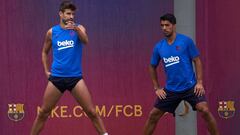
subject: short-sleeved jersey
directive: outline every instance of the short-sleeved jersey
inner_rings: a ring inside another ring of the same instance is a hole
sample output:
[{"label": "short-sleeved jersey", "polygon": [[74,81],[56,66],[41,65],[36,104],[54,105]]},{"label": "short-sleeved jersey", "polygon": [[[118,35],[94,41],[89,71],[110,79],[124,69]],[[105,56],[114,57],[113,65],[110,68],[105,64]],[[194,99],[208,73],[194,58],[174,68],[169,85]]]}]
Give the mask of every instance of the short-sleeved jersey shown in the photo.
[{"label": "short-sleeved jersey", "polygon": [[55,25],[57,26],[52,27],[52,39],[53,57],[53,61],[51,69],[51,74],[52,76],[63,77],[77,77],[82,76],[82,69],[81,65],[82,53],[82,48],[83,46],[79,38],[77,33],[73,30],[62,29],[60,25]]},{"label": "short-sleeved jersey", "polygon": [[178,92],[186,90],[192,87],[196,84],[196,79],[192,63],[192,59],[198,56],[199,56],[199,52],[191,38],[188,37],[182,34],[177,33],[175,41],[170,45],[168,43],[166,38],[162,39],[161,41],[157,43],[153,51],[153,53],[151,59],[151,65],[155,66],[159,66],[158,65],[160,61],[163,63],[164,70],[166,74],[166,84],[165,88],[170,91],[174,91]]}]

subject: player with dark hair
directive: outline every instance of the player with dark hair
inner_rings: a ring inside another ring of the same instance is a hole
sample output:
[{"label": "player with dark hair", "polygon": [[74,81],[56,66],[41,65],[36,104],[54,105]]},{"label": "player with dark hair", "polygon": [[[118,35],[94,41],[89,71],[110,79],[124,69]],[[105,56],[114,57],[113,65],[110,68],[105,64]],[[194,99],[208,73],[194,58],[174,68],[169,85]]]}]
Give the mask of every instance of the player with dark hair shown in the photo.
[{"label": "player with dark hair", "polygon": [[[91,120],[99,135],[108,135],[105,128],[102,120],[98,114],[96,113],[95,108],[92,102],[91,96],[83,78],[81,63],[83,45],[86,45],[88,42],[88,37],[86,33],[86,29],[81,25],[74,22],[74,19],[76,7],[71,1],[65,1],[61,3],[59,10],[60,24],[55,26],[54,26],[48,30],[44,41],[44,45],[42,51],[42,61],[44,68],[46,76],[49,80],[45,91],[43,99],[43,103],[39,112],[35,120],[31,131],[31,135],[38,135],[43,128],[46,121],[51,111],[55,106],[65,91],[69,90],[75,99],[83,109],[84,111]],[[49,70],[48,55],[51,48],[53,53],[53,62],[51,67],[51,71]]]},{"label": "player with dark hair", "polygon": [[[145,125],[144,131],[144,135],[152,135],[154,131],[159,119],[163,116],[165,112],[174,113],[179,103],[183,100],[189,102],[193,109],[201,113],[202,118],[206,121],[208,129],[211,135],[219,135],[216,122],[208,107],[205,97],[205,91],[203,86],[202,73],[202,65],[201,61],[199,57],[199,52],[192,39],[182,34],[176,32],[176,19],[174,15],[169,13],[161,16],[160,21],[161,28],[165,37],[164,39],[157,43],[153,50],[151,61],[149,68],[151,78],[154,86],[155,92],[157,96],[154,107],[151,111]],[[164,87],[160,87],[158,80],[157,71],[157,67],[160,61],[162,62],[165,71],[166,77],[166,84]],[[196,76],[192,64],[192,63],[193,61],[196,72]]]}]

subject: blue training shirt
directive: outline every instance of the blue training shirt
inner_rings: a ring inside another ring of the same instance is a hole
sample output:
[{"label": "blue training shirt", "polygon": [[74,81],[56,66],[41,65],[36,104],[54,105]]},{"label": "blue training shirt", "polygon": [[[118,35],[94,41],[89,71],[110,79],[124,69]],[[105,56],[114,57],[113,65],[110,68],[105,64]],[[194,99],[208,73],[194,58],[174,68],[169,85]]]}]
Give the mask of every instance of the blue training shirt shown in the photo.
[{"label": "blue training shirt", "polygon": [[63,77],[78,77],[82,76],[81,60],[82,58],[82,48],[83,46],[79,38],[77,33],[73,30],[68,30],[64,29],[59,25],[55,25],[57,26],[52,27],[52,39],[53,57],[53,61],[51,69],[51,74],[52,76]]},{"label": "blue training shirt", "polygon": [[162,61],[166,75],[166,84],[165,88],[170,91],[178,92],[186,90],[192,87],[196,84],[196,79],[192,64],[192,59],[198,56],[199,56],[199,52],[191,38],[188,37],[182,34],[177,33],[175,41],[170,45],[168,43],[166,38],[162,39],[161,41],[157,43],[153,51],[153,53],[151,59],[151,65],[156,66],[158,66],[159,62]]}]

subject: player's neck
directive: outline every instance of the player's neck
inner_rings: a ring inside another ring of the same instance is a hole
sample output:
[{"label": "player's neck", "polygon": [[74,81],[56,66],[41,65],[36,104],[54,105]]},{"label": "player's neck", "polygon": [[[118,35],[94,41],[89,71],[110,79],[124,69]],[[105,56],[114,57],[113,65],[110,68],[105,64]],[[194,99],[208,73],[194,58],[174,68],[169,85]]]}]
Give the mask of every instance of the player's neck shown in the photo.
[{"label": "player's neck", "polygon": [[59,24],[62,29],[65,29],[65,25],[66,26],[63,22],[60,22]]},{"label": "player's neck", "polygon": [[172,45],[176,38],[176,32],[173,32],[173,34],[171,36],[167,37],[167,41],[169,45]]}]

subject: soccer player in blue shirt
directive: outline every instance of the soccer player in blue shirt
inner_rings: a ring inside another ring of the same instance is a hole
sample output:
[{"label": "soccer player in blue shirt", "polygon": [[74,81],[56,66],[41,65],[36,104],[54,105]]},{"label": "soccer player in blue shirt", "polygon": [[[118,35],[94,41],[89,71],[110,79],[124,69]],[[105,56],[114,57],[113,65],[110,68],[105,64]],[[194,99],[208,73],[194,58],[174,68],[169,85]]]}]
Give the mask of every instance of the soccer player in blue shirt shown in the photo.
[{"label": "soccer player in blue shirt", "polygon": [[[176,32],[176,19],[174,15],[169,13],[161,16],[160,21],[161,28],[165,37],[165,38],[158,42],[153,50],[151,61],[149,68],[151,78],[154,86],[155,92],[158,97],[155,102],[154,107],[151,111],[148,118],[144,128],[144,135],[152,135],[154,131],[159,119],[163,116],[165,112],[174,113],[179,103],[183,100],[189,102],[193,109],[201,113],[202,118],[206,121],[208,129],[211,135],[219,135],[216,122],[213,116],[209,110],[208,105],[205,98],[205,91],[203,86],[202,73],[202,66],[201,61],[199,57],[199,52],[191,38],[184,35]],[[160,87],[159,83],[156,69],[160,61],[163,65],[166,76],[166,83],[164,87]],[[196,75],[193,68],[192,62],[195,64]]]},{"label": "soccer player in blue shirt", "polygon": [[[45,91],[43,99],[43,103],[39,112],[35,120],[31,131],[31,135],[38,135],[42,129],[51,111],[55,106],[65,91],[69,90],[75,99],[83,109],[88,116],[91,120],[97,131],[99,135],[108,135],[104,126],[103,122],[98,114],[96,113],[95,108],[92,102],[90,94],[82,76],[81,60],[82,54],[82,49],[83,45],[88,43],[88,37],[86,33],[86,29],[81,25],[74,22],[74,18],[76,7],[72,2],[68,1],[63,1],[60,6],[59,12],[60,20],[60,24],[52,27],[53,28],[49,29],[46,35],[42,52],[42,61],[44,68],[46,76],[49,80]],[[51,67],[51,71],[49,70],[48,57],[49,52],[52,47],[53,54],[53,62]]]}]

